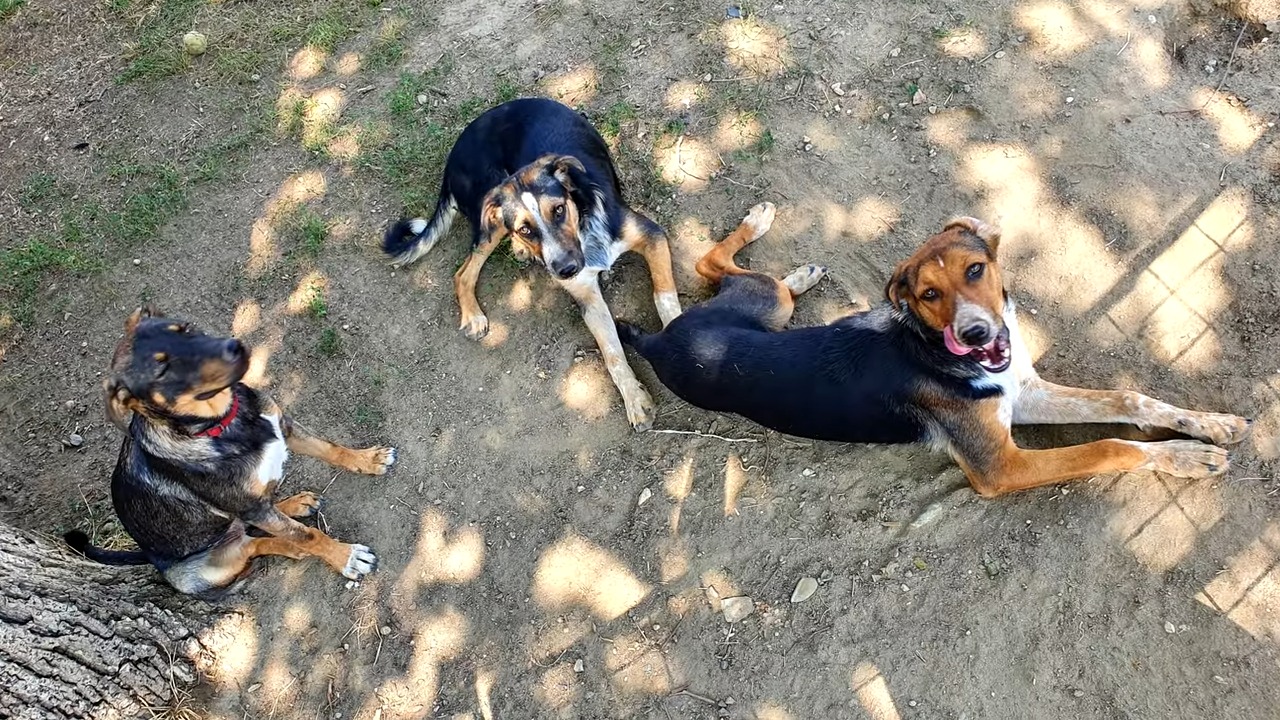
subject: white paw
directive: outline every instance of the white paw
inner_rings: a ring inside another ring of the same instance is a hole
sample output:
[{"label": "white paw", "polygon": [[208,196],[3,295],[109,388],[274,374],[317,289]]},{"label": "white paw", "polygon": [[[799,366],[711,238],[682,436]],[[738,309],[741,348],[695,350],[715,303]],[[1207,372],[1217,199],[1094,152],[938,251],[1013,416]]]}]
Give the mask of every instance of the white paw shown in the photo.
[{"label": "white paw", "polygon": [[828,267],[810,264],[800,267],[784,278],[782,282],[796,295],[802,294],[816,285],[828,273]]},{"label": "white paw", "polygon": [[377,564],[377,557],[368,546],[356,544],[350,546],[350,553],[346,564],[342,571],[342,575],[352,580],[359,580],[375,570]]},{"label": "white paw", "polygon": [[752,232],[752,241],[762,236],[770,229],[775,217],[776,211],[775,205],[767,201],[754,206],[743,220],[742,224],[749,227]]},{"label": "white paw", "polygon": [[464,318],[460,328],[469,339],[478,341],[486,336],[488,332],[489,326],[487,318],[482,312],[469,318]]},{"label": "white paw", "polygon": [[623,392],[624,403],[628,418],[635,431],[642,432],[651,429],[656,415],[654,402],[648,392],[638,382],[627,392]]}]

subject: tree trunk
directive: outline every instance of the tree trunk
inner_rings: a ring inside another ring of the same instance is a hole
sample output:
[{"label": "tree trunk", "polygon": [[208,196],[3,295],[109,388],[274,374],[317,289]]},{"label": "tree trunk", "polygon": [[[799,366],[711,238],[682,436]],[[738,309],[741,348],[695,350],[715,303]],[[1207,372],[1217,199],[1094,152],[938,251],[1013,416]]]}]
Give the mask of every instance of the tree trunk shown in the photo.
[{"label": "tree trunk", "polygon": [[147,717],[177,702],[183,688],[193,685],[196,678],[192,662],[200,646],[195,632],[207,622],[208,606],[178,595],[165,585],[150,567],[108,567],[84,560],[61,546],[61,542],[0,524],[0,718],[55,720],[80,717],[101,720]]}]

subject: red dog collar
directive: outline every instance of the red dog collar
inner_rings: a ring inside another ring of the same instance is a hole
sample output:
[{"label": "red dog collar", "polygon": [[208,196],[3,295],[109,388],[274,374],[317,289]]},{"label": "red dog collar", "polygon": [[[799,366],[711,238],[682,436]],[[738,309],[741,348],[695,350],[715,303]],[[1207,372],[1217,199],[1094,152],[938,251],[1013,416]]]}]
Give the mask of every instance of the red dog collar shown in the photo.
[{"label": "red dog collar", "polygon": [[195,433],[195,437],[209,437],[214,438],[218,437],[227,429],[237,416],[239,407],[239,402],[238,397],[233,393],[233,401],[229,410],[219,423],[205,430]]}]

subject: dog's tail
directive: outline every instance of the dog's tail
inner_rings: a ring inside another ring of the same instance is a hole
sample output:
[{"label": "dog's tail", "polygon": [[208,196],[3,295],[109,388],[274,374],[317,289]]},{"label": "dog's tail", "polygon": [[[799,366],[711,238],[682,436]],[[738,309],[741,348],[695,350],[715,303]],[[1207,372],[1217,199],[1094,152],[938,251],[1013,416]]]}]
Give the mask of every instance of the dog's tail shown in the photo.
[{"label": "dog's tail", "polygon": [[429,221],[423,218],[401,219],[388,229],[383,239],[382,248],[392,259],[393,265],[400,267],[413,262],[431,250],[437,242],[447,234],[457,213],[457,204],[446,182],[442,183],[440,194],[433,215]]},{"label": "dog's tail", "polygon": [[628,345],[636,349],[641,355],[646,356],[651,341],[654,336],[645,332],[639,327],[625,321],[615,319],[615,323],[619,338],[623,344]]},{"label": "dog's tail", "polygon": [[148,558],[141,551],[115,551],[99,548],[90,544],[90,539],[83,531],[74,530],[64,534],[64,541],[74,549],[89,559],[105,565],[144,565],[149,563]]}]

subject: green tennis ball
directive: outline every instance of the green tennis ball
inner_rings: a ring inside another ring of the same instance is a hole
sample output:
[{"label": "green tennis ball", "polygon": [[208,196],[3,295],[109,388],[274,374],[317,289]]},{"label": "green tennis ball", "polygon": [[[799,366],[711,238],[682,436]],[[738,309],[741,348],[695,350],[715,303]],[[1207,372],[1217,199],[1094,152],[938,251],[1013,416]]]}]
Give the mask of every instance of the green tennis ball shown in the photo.
[{"label": "green tennis ball", "polygon": [[206,52],[207,46],[207,39],[205,35],[198,32],[192,31],[185,34],[183,38],[183,43],[187,53],[193,56],[197,56]]}]

